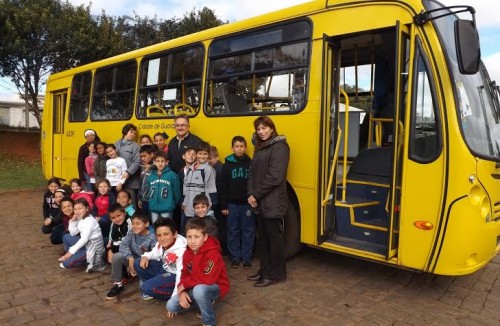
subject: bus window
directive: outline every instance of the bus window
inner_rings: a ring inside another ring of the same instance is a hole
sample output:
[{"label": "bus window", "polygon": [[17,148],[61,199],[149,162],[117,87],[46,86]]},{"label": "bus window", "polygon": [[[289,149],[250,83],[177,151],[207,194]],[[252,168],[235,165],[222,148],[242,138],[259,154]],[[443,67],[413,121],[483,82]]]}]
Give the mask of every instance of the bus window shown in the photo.
[{"label": "bus window", "polygon": [[296,112],[304,108],[306,101],[306,90],[308,74],[309,52],[309,43],[311,32],[309,23],[303,21],[271,28],[264,30],[217,40],[212,43],[210,50],[206,111],[207,115],[239,115],[253,113]]},{"label": "bus window", "polygon": [[141,62],[141,73],[137,107],[137,116],[140,118],[148,118],[160,116],[173,116],[183,113],[190,115],[195,115],[199,108],[201,81],[203,66],[203,49],[201,45],[173,52],[163,53],[148,57]]},{"label": "bus window", "polygon": [[91,120],[127,120],[131,118],[133,110],[134,94],[135,88],[137,64],[133,61],[111,67],[107,67],[97,70],[95,74],[95,80],[91,116]]},{"label": "bus window", "polygon": [[412,124],[410,136],[410,141],[409,152],[410,158],[418,162],[428,162],[436,158],[440,151],[440,145],[438,130],[438,114],[431,85],[433,85],[429,75],[428,70],[423,57],[420,54],[417,59],[416,69],[416,73],[414,77],[414,96],[412,106]]},{"label": "bus window", "polygon": [[72,84],[72,89],[70,101],[69,120],[71,122],[82,122],[87,120],[88,116],[88,112],[90,101],[90,93],[92,76],[91,72],[83,72],[85,73],[76,74],[73,79]]}]

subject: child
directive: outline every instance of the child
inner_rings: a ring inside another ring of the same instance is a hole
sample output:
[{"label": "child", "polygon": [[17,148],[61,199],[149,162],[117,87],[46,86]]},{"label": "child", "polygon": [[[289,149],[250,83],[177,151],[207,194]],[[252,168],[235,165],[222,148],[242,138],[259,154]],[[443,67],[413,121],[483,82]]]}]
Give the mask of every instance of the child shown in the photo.
[{"label": "child", "polygon": [[146,191],[147,191],[146,187],[147,183],[144,182],[151,173],[154,168],[153,162],[154,156],[157,151],[156,146],[150,145],[143,145],[140,149],[141,169],[140,180],[139,178],[140,186],[138,196],[138,207],[145,213],[150,214],[149,205]]},{"label": "child", "polygon": [[103,236],[105,238],[108,236],[111,223],[111,220],[109,219],[108,210],[110,206],[116,202],[116,198],[114,194],[111,190],[110,182],[106,179],[101,179],[97,181],[97,187],[98,195],[94,202],[93,214],[100,225]]},{"label": "child", "polygon": [[94,176],[96,180],[96,186],[97,188],[97,183],[102,179],[106,179],[106,162],[108,159],[108,157],[106,153],[106,144],[103,142],[98,142],[95,147],[96,147],[97,158],[95,159],[94,166]]},{"label": "child", "polygon": [[[220,242],[224,258],[228,255],[227,242],[227,224],[226,217],[222,215],[219,200],[210,208],[213,210],[215,219],[216,219],[219,232],[218,235],[218,239]],[[221,186],[222,169],[223,165],[219,158],[219,153],[217,147],[213,146],[210,146],[208,161],[209,165],[213,167],[216,173],[216,187],[218,191]],[[217,199],[219,196],[217,193]]]},{"label": "child", "polygon": [[116,147],[112,144],[108,144],[106,147],[106,152],[109,158],[106,162],[106,179],[108,179],[114,192],[121,191],[122,187],[126,180],[123,174],[127,171],[127,164],[125,160],[117,155]]},{"label": "child", "polygon": [[158,241],[151,252],[144,253],[141,258],[136,260],[134,264],[135,270],[139,276],[142,282],[141,288],[142,292],[142,299],[147,300],[153,298],[164,300],[170,299],[176,292],[176,287],[179,281],[182,267],[182,258],[186,249],[187,241],[183,236],[179,235],[174,220],[167,218],[159,218],[154,224],[156,236]]},{"label": "child", "polygon": [[216,202],[216,197],[215,170],[207,163],[210,146],[207,142],[201,142],[196,149],[196,162],[192,165],[188,169],[184,179],[183,190],[184,199],[182,205],[187,218],[194,216],[193,200],[196,195],[203,193],[209,198],[209,206],[212,206],[213,202]]},{"label": "child", "polygon": [[132,217],[132,224],[131,228],[120,244],[119,252],[113,254],[112,259],[112,271],[111,275],[113,283],[113,287],[107,294],[106,299],[115,299],[124,288],[124,284],[129,281],[125,277],[123,267],[128,267],[128,274],[131,276],[136,276],[136,271],[133,262],[146,252],[149,252],[154,246],[156,241],[156,237],[149,227],[149,217],[145,214],[137,212]]},{"label": "child", "polygon": [[[74,213],[73,211],[74,201],[70,197],[66,196],[61,199],[59,203],[60,208],[61,212],[61,220],[59,224],[55,225],[52,232],[50,236],[51,243],[55,245],[63,243],[63,238],[64,234],[68,233],[69,222],[73,217]],[[58,189],[55,194],[61,194],[65,193],[63,189]]]},{"label": "child", "polygon": [[[74,208],[74,216],[69,222],[68,229],[70,233],[63,236],[63,242],[66,254],[59,258],[61,268],[72,268],[87,264],[86,272],[99,271],[103,271],[107,265],[104,259],[105,250],[101,231],[99,225],[95,219],[90,213],[90,208],[89,204],[85,198],[80,198],[75,201]],[[80,233],[79,237],[75,236]]]},{"label": "child", "polygon": [[96,152],[96,145],[93,141],[92,143],[88,144],[88,148],[89,154],[85,159],[85,165],[86,173],[88,174],[89,178],[89,184],[86,184],[86,189],[87,191],[91,191],[95,193],[96,185],[96,180],[94,170],[94,165],[96,160],[98,156]]},{"label": "child", "polygon": [[232,140],[232,148],[233,154],[226,157],[222,170],[220,184],[218,187],[219,201],[222,214],[227,217],[227,243],[232,262],[230,267],[237,268],[242,261],[243,267],[247,269],[251,268],[251,261],[254,244],[256,228],[256,221],[252,209],[247,201],[247,184],[248,172],[250,168],[251,159],[246,153],[246,140],[241,136],[235,136]]},{"label": "child", "polygon": [[180,200],[180,185],[178,175],[168,167],[168,160],[166,155],[164,152],[160,152],[155,155],[154,162],[156,169],[152,171],[145,181],[145,193],[148,200],[150,210],[153,224],[159,217],[168,218],[173,218],[173,213]]},{"label": "child", "polygon": [[199,194],[194,197],[193,202],[193,206],[195,213],[195,218],[205,219],[206,226],[206,230],[207,234],[215,238],[218,238],[218,232],[217,221],[213,215],[213,211],[209,211],[209,201],[205,194]]},{"label": "child", "polygon": [[110,264],[112,261],[113,254],[119,251],[120,244],[123,238],[127,234],[129,229],[131,229],[131,220],[125,215],[125,210],[119,203],[115,203],[109,207],[108,212],[109,217],[112,222],[110,230],[106,247],[107,251],[107,259]]},{"label": "child", "polygon": [[116,202],[120,204],[125,210],[125,212],[129,218],[131,218],[135,212],[135,210],[132,204],[132,200],[131,196],[129,192],[125,190],[120,190],[122,191],[119,191],[116,198]]},{"label": "child", "polygon": [[47,186],[47,190],[43,196],[43,203],[42,207],[44,223],[43,224],[41,230],[43,233],[47,234],[51,233],[54,226],[53,221],[55,217],[60,214],[59,207],[55,202],[54,195],[57,189],[61,187],[61,184],[58,178],[49,178]]},{"label": "child", "polygon": [[170,137],[164,132],[157,132],[154,136],[154,142],[159,151],[162,152],[167,153],[168,151],[168,145],[165,144],[165,141]]},{"label": "child", "polygon": [[[185,164],[183,168],[179,171],[177,171],[179,175],[180,187],[182,191],[183,189],[184,179],[187,172],[191,166],[195,163],[196,159],[196,150],[191,147],[187,147],[182,154],[182,158]],[[182,208],[182,204],[184,200],[184,196],[182,192],[181,196],[180,205],[177,206],[176,211],[174,218],[180,227],[180,234],[186,234],[184,229],[186,221],[186,216]]]},{"label": "child", "polygon": [[167,316],[171,318],[178,313],[194,306],[199,308],[202,316],[202,321],[204,325],[216,325],[216,318],[213,303],[217,300],[224,297],[229,290],[229,282],[224,262],[220,251],[220,247],[218,241],[206,233],[206,228],[205,219],[191,219],[186,224],[186,229],[188,245],[183,257],[183,266],[179,283],[177,287],[177,294],[173,296],[167,303]]},{"label": "child", "polygon": [[89,204],[92,211],[93,207],[94,199],[94,193],[83,190],[83,188],[81,180],[77,178],[74,178],[70,180],[70,185],[72,192],[71,197],[74,201],[79,198],[85,198]]},{"label": "child", "polygon": [[140,137],[140,138],[139,144],[141,147],[145,145],[153,145],[153,142],[151,138],[148,134],[145,134]]}]

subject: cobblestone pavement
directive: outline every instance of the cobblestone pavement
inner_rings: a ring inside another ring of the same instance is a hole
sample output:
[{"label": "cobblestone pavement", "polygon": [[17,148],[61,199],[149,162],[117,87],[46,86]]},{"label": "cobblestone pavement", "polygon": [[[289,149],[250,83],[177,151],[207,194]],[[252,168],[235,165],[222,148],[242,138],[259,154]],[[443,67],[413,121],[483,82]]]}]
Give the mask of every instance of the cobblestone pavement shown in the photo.
[{"label": "cobblestone pavement", "polygon": [[[312,249],[306,249],[288,264],[288,282],[257,290],[244,278],[251,272],[241,269],[229,269],[231,289],[228,295],[216,305],[219,325],[468,325],[500,325],[500,255],[480,271],[470,276],[456,277],[446,277],[415,273]],[[61,246],[51,246],[47,236],[40,233],[41,218],[40,214],[42,193],[30,191],[2,194],[2,208],[0,212],[0,309],[0,325],[171,325],[197,325],[201,323],[194,312],[189,312],[170,320],[165,317],[165,303],[156,300],[142,301],[138,296],[138,281],[128,284],[117,300],[105,300],[105,296],[110,287],[110,268],[101,273],[86,274],[81,270],[64,270],[58,267],[57,259],[61,252]]]}]

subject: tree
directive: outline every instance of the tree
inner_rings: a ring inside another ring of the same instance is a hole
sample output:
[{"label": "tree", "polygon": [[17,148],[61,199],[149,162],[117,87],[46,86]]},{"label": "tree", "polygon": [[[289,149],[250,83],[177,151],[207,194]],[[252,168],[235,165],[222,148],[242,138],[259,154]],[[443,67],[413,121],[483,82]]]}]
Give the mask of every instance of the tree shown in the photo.
[{"label": "tree", "polygon": [[0,63],[0,76],[10,78],[27,104],[41,126],[41,120],[40,109],[37,101],[40,89],[49,73],[63,70],[78,64],[86,52],[85,43],[91,42],[97,26],[92,19],[89,7],[80,6],[74,7],[68,3],[62,3],[58,0],[2,0],[0,4]]}]

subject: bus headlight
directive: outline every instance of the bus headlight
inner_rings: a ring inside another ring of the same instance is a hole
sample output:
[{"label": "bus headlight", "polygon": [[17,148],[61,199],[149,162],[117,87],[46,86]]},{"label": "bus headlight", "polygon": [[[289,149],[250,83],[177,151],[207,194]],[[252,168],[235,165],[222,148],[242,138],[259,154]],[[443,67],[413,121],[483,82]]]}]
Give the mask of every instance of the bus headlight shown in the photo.
[{"label": "bus headlight", "polygon": [[485,198],[485,195],[481,188],[477,185],[474,185],[470,190],[468,197],[472,205],[478,205],[481,201],[484,196]]}]

